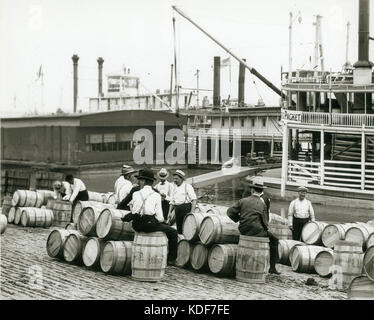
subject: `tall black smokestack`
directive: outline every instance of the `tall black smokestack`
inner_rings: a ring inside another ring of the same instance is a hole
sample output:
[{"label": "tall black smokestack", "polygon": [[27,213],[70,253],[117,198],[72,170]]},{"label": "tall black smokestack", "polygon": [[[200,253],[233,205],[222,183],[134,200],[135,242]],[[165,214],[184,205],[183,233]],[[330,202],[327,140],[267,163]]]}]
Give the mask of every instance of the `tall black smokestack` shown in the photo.
[{"label": "tall black smokestack", "polygon": [[215,56],[214,59],[214,72],[213,91],[213,107],[220,107],[220,78],[221,60],[219,56]]},{"label": "tall black smokestack", "polygon": [[372,67],[373,64],[369,61],[369,36],[370,14],[369,10],[370,5],[369,0],[359,0],[359,30],[358,35],[359,33],[358,46],[358,61],[354,65],[354,67]]},{"label": "tall black smokestack", "polygon": [[78,88],[78,62],[79,58],[78,55],[74,54],[72,57],[73,63],[73,83],[74,89],[73,99],[74,107],[73,112],[76,113],[77,107]]},{"label": "tall black smokestack", "polygon": [[98,96],[101,97],[103,96],[102,85],[102,74],[104,59],[101,57],[100,56],[97,60],[98,64]]},{"label": "tall black smokestack", "polygon": [[[240,107],[244,107],[245,91],[245,67],[241,62],[239,68],[238,87],[238,106]],[[246,61],[246,59],[241,59],[244,61]]]}]

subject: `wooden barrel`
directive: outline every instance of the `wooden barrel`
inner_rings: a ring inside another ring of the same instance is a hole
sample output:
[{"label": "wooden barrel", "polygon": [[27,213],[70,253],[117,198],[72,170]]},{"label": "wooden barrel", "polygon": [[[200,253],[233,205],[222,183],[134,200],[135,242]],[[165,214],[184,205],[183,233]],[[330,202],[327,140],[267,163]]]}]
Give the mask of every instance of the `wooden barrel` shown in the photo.
[{"label": "wooden barrel", "polygon": [[222,216],[227,216],[227,211],[229,207],[225,206],[212,205],[206,212],[208,214],[212,214]]},{"label": "wooden barrel", "polygon": [[217,275],[222,276],[233,276],[235,273],[236,256],[237,250],[238,245],[234,244],[217,244],[213,246],[209,249],[208,260],[208,265],[211,272]]},{"label": "wooden barrel", "polygon": [[101,213],[97,221],[96,226],[96,233],[99,238],[106,240],[113,240],[120,241],[118,240],[127,241],[132,241],[134,238],[135,232],[132,226],[132,222],[128,223],[121,220],[122,217],[131,211],[120,210],[112,208],[105,208]]},{"label": "wooden barrel", "polygon": [[70,263],[78,264],[82,264],[82,253],[85,245],[88,240],[88,237],[86,237],[78,233],[73,233],[69,235],[68,235],[64,244],[64,248],[63,252],[64,260]]},{"label": "wooden barrel", "polygon": [[292,240],[292,232],[289,227],[289,226],[279,224],[275,224],[271,223],[268,228],[271,233],[280,240]]},{"label": "wooden barrel", "polygon": [[191,253],[190,259],[190,263],[193,269],[197,271],[203,271],[208,269],[208,255],[209,251],[207,246],[206,246],[200,242],[197,242],[193,247]]},{"label": "wooden barrel", "polygon": [[346,232],[345,236],[345,240],[358,243],[365,249],[366,247],[366,243],[369,237],[374,231],[374,227],[371,226],[367,224],[358,224],[355,226],[353,226],[349,228]]},{"label": "wooden barrel", "polygon": [[374,300],[374,282],[369,279],[368,277],[363,276],[359,276],[354,278],[351,282],[347,291],[347,295],[349,300]]},{"label": "wooden barrel", "polygon": [[212,204],[202,203],[198,203],[196,206],[195,211],[193,212],[200,213],[206,213],[208,209],[209,210],[212,206]]},{"label": "wooden barrel", "polygon": [[178,242],[177,249],[177,254],[176,265],[180,267],[186,267],[189,265],[191,253],[193,246],[189,241],[185,240],[181,240]]},{"label": "wooden barrel", "polygon": [[362,245],[353,242],[345,241],[341,240],[336,243],[334,249],[334,265],[338,266],[341,271],[342,287],[339,289],[346,290],[349,286],[350,282],[357,276],[362,275],[363,265],[363,260]]},{"label": "wooden barrel", "polygon": [[290,254],[290,260],[293,271],[305,273],[315,273],[314,264],[316,255],[322,251],[331,250],[324,247],[319,246],[305,245],[296,245],[291,249]]},{"label": "wooden barrel", "polygon": [[52,209],[53,211],[53,207],[57,199],[48,199],[46,206],[47,209]]},{"label": "wooden barrel", "polygon": [[328,249],[328,250],[317,253],[314,263],[314,268],[317,274],[323,277],[330,276],[331,274],[331,266],[333,265],[334,259],[334,254],[332,249]]},{"label": "wooden barrel", "polygon": [[21,223],[23,227],[40,227],[47,228],[51,226],[53,221],[53,211],[49,209],[35,208],[27,207],[29,208],[24,208],[20,211],[22,212],[21,217]]},{"label": "wooden barrel", "polygon": [[43,205],[44,199],[44,194],[40,192],[28,190],[16,190],[13,195],[12,200],[12,204],[13,206],[22,207],[40,207]]},{"label": "wooden barrel", "polygon": [[132,254],[133,243],[130,241],[109,241],[105,243],[100,256],[100,266],[102,271],[106,273],[122,275],[127,275],[131,274]]},{"label": "wooden barrel", "polygon": [[269,268],[269,239],[265,237],[253,237],[241,235],[237,249],[236,262],[236,279],[240,281],[251,283],[265,283],[265,279]]},{"label": "wooden barrel", "polygon": [[182,232],[186,240],[188,240],[192,242],[196,242],[199,238],[199,233],[201,224],[204,218],[209,215],[207,213],[197,212],[196,211],[193,213],[187,214],[184,219],[182,228]]},{"label": "wooden barrel", "polygon": [[374,220],[371,220],[366,223],[374,227]]},{"label": "wooden barrel", "polygon": [[374,233],[371,233],[368,238],[366,243],[366,247],[368,248],[374,245]]},{"label": "wooden barrel", "polygon": [[8,223],[14,223],[15,215],[15,213],[17,209],[17,207],[11,207],[10,211],[9,209],[8,218]]},{"label": "wooden barrel", "polygon": [[75,223],[68,223],[65,227],[66,230],[78,230],[77,228],[77,224]]},{"label": "wooden barrel", "polygon": [[304,245],[304,243],[300,241],[292,240],[279,240],[278,248],[279,262],[281,264],[290,266],[291,265],[289,257],[291,249],[295,246],[298,245]]},{"label": "wooden barrel", "polygon": [[58,258],[62,259],[63,258],[63,254],[64,244],[66,240],[66,239],[70,234],[74,233],[78,234],[78,231],[72,230],[59,229],[56,229],[52,230],[48,237],[46,245],[47,252],[50,257],[54,258]]},{"label": "wooden barrel", "polygon": [[284,225],[288,226],[288,219],[284,218],[281,216],[277,214],[269,212],[269,223],[271,224]]},{"label": "wooden barrel", "polygon": [[84,235],[89,236],[96,236],[96,224],[99,217],[103,209],[98,207],[87,207],[85,208],[84,208],[80,215],[77,223],[77,227],[80,232]]},{"label": "wooden barrel", "polygon": [[0,215],[0,234],[3,234],[5,231],[7,227],[7,217],[5,215],[1,214]]},{"label": "wooden barrel", "polygon": [[10,210],[12,206],[12,197],[8,195],[7,195],[5,196],[4,196],[2,204],[2,214],[4,214],[8,219],[8,215]]},{"label": "wooden barrel", "polygon": [[84,208],[91,207],[95,207],[104,209],[107,208],[114,208],[114,206],[110,204],[94,201],[78,201],[75,206],[72,213],[73,217],[73,221],[74,223],[78,223],[79,217]]},{"label": "wooden barrel", "polygon": [[14,220],[14,224],[19,225],[21,221],[22,211],[23,208],[24,210],[24,207],[16,207],[15,211]]},{"label": "wooden barrel", "polygon": [[178,244],[180,241],[185,239],[183,235],[184,234],[178,234],[177,236],[177,240]]},{"label": "wooden barrel", "polygon": [[340,240],[344,240],[346,230],[350,229],[348,228],[354,225],[353,223],[347,223],[345,224],[330,224],[326,226],[322,232],[321,239],[322,242],[324,246],[330,248],[334,248],[335,243]]},{"label": "wooden barrel", "polygon": [[163,232],[154,232],[150,233],[135,233],[132,252],[132,278],[136,280],[154,282],[161,280],[165,272],[167,261],[168,240],[166,236]]},{"label": "wooden barrel", "polygon": [[370,280],[374,281],[374,245],[367,249],[364,255],[363,263],[364,267],[364,271],[367,276]]},{"label": "wooden barrel", "polygon": [[309,221],[309,222],[305,224],[302,230],[301,237],[302,241],[307,244],[310,245],[321,245],[322,243],[321,239],[322,233],[324,229],[328,224],[329,223],[318,221]]},{"label": "wooden barrel", "polygon": [[108,204],[110,204],[114,206],[119,203],[118,198],[116,194],[111,192],[109,192],[104,194],[103,195],[105,199],[105,203]]},{"label": "wooden barrel", "polygon": [[43,200],[42,205],[47,205],[48,201],[52,199],[54,199],[55,194],[54,191],[48,190],[37,190],[35,191],[41,194],[42,194]]},{"label": "wooden barrel", "polygon": [[88,199],[89,197],[88,201],[95,201],[105,203],[105,195],[104,195],[101,193],[90,191],[88,191]]},{"label": "wooden barrel", "polygon": [[97,238],[92,237],[88,239],[83,251],[82,255],[82,259],[85,266],[90,267],[98,267],[100,263],[100,256],[105,244],[105,241]]},{"label": "wooden barrel", "polygon": [[200,240],[203,244],[208,245],[218,243],[222,244],[227,243],[238,243],[240,234],[238,228],[238,223],[233,222],[229,217],[225,216],[212,215],[204,218],[201,224],[199,232],[199,236]]},{"label": "wooden barrel", "polygon": [[61,200],[59,199],[55,201],[55,202],[52,210],[54,215],[53,226],[62,227],[64,228],[67,224],[71,222],[72,206],[71,202],[69,201]]}]

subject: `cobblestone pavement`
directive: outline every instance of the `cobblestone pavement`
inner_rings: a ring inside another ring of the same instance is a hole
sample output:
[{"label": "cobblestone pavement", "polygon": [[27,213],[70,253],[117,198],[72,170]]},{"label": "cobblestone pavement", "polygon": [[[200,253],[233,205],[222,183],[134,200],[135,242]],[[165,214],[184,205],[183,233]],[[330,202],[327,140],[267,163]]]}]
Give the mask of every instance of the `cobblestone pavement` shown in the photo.
[{"label": "cobblestone pavement", "polygon": [[[290,267],[280,265],[276,267],[283,273],[279,276],[268,275],[266,284],[250,284],[239,282],[234,279],[216,277],[211,274],[196,273],[190,270],[174,267],[167,267],[166,273],[162,281],[155,283],[148,283],[135,281],[129,276],[118,276],[108,275],[96,270],[91,270],[85,267],[72,265],[59,260],[50,258],[46,251],[46,241],[51,229],[31,228],[24,228],[12,225],[8,225],[6,232],[1,237],[1,264],[0,277],[1,281],[0,294],[0,299],[124,299],[139,300],[144,299],[155,300],[203,300],[242,299],[246,300],[259,299],[335,299],[339,300],[346,299],[346,293],[328,289],[328,280],[315,275],[293,273]],[[30,283],[30,268],[41,268],[43,276],[41,288],[34,288]],[[308,277],[313,277],[319,285],[313,286],[308,286],[304,283]]]}]

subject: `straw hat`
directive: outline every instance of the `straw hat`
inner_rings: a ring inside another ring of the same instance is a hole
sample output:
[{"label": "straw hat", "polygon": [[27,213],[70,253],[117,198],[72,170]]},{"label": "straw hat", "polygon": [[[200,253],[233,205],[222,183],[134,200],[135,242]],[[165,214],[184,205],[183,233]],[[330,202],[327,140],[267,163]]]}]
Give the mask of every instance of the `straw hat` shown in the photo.
[{"label": "straw hat", "polygon": [[157,174],[158,178],[162,179],[166,179],[169,175],[169,173],[166,168],[161,168],[159,172]]},{"label": "straw hat", "polygon": [[297,190],[300,192],[301,191],[303,191],[308,192],[308,191],[307,187],[303,186],[299,186]]},{"label": "straw hat", "polygon": [[173,175],[177,175],[178,176],[184,180],[185,180],[186,176],[184,172],[181,170],[176,170]]}]

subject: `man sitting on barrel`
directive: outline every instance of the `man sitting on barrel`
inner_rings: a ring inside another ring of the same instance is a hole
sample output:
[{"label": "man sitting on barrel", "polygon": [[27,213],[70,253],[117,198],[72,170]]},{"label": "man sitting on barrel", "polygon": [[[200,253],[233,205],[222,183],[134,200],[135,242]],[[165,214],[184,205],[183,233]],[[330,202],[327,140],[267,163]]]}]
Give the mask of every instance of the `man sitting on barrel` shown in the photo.
[{"label": "man sitting on barrel", "polygon": [[267,205],[261,195],[263,192],[264,186],[262,181],[253,181],[250,186],[253,190],[251,196],[239,200],[237,204],[227,210],[227,215],[235,222],[239,221],[239,232],[243,235],[257,237],[269,237],[270,257],[270,266],[269,273],[276,274],[280,274],[276,269],[275,265],[278,259],[278,239],[273,234],[268,231],[268,226],[269,222]]},{"label": "man sitting on barrel", "polygon": [[131,203],[132,213],[126,215],[122,220],[128,222],[133,220],[132,227],[137,232],[155,232],[160,231],[165,233],[168,239],[169,244],[168,265],[175,265],[175,260],[177,256],[177,231],[173,228],[164,223],[164,220],[161,202],[161,198],[160,194],[153,190],[152,186],[155,180],[152,170],[148,169],[142,169],[136,177],[137,178],[141,189],[138,191],[134,192]]}]

